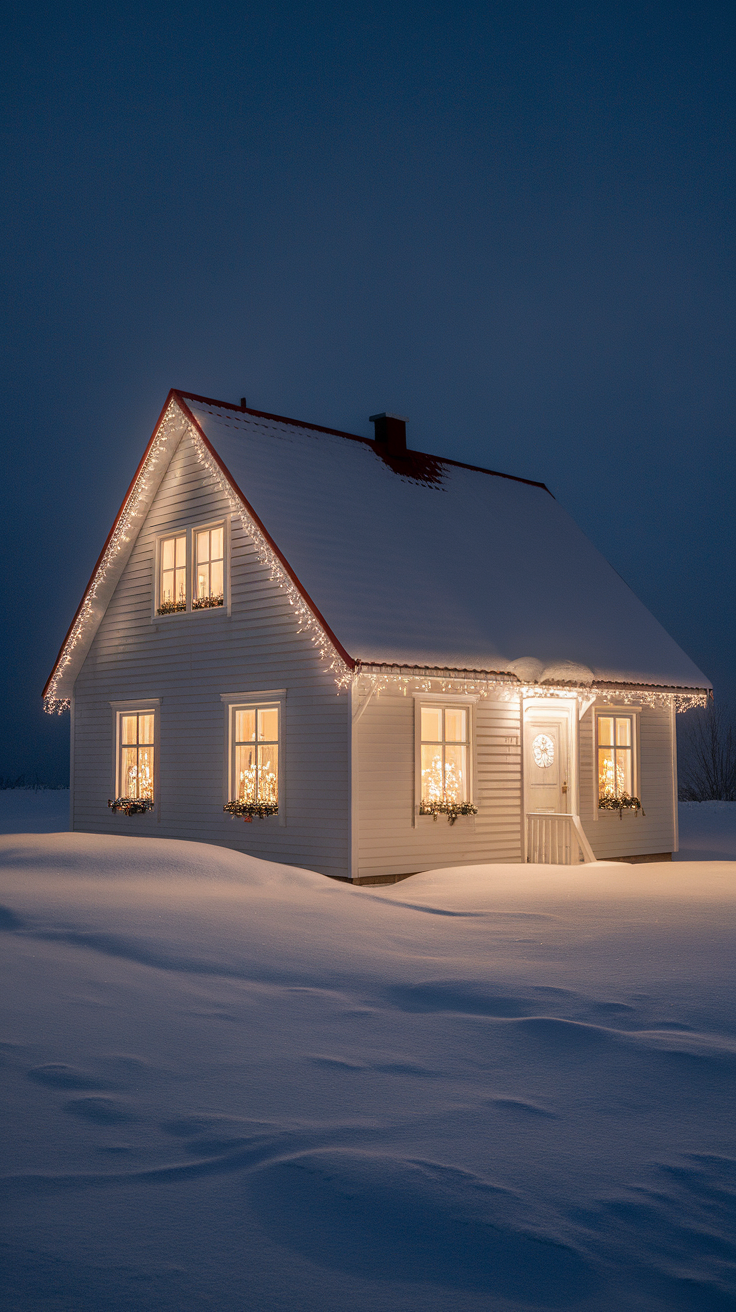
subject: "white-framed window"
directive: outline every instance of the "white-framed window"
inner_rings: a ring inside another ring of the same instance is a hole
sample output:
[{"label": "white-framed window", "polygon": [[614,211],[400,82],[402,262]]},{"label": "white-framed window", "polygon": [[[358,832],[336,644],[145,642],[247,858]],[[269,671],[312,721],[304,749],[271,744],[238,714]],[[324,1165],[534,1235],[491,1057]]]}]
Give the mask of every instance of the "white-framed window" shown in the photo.
[{"label": "white-framed window", "polygon": [[420,815],[432,815],[439,809],[473,804],[474,767],[473,738],[475,698],[450,699],[416,694],[415,700],[416,770],[416,812]]},{"label": "white-framed window", "polygon": [[194,576],[193,609],[211,608],[224,605],[224,523],[196,530],[193,536],[195,561]]},{"label": "white-framed window", "polygon": [[225,790],[227,806],[236,805],[241,809],[236,813],[246,815],[250,807],[256,815],[260,807],[268,808],[268,815],[278,815],[280,825],[285,823],[285,795],[283,771],[285,689],[247,694],[221,694],[225,706],[227,753]]},{"label": "white-framed window", "polygon": [[229,519],[208,524],[180,529],[160,537],[157,542],[154,614],[156,618],[177,613],[189,613],[221,608],[228,609],[228,566]]},{"label": "white-framed window", "polygon": [[638,796],[637,741],[637,714],[631,711],[614,707],[605,707],[597,710],[595,716],[596,755],[595,760],[598,809]]},{"label": "white-framed window", "polygon": [[279,706],[255,706],[233,707],[233,727],[232,736],[234,799],[239,802],[278,805],[279,753]]},{"label": "white-framed window", "polygon": [[163,614],[187,610],[187,536],[185,532],[163,538],[160,543],[159,614]]},{"label": "white-framed window", "polygon": [[153,804],[157,801],[159,778],[159,731],[160,699],[155,698],[142,701],[112,702],[114,751],[113,770],[113,784],[115,799],[122,799]]}]

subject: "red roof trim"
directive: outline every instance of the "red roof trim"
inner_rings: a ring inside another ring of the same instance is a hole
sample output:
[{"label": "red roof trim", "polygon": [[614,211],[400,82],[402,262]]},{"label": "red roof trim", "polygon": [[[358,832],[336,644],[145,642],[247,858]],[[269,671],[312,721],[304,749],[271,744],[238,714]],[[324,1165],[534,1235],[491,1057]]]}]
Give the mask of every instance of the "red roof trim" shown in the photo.
[{"label": "red roof trim", "polygon": [[[374,450],[376,445],[374,440],[340,430],[333,429],[283,416],[259,411],[191,393],[175,390],[178,397],[187,398],[200,403],[234,411],[240,413],[284,423],[322,433],[339,436],[362,443]],[[506,479],[542,489],[553,495],[543,482],[528,479],[454,460],[450,458],[431,455],[429,458],[449,465]],[[427,455],[430,453],[416,452],[410,454]]]},{"label": "red roof trim", "polygon": [[[196,428],[201,440],[234,491],[248,511],[292,582],[328,637],[330,641],[350,669],[355,669],[355,661],[339,641],[291,567],[258,515],[209,441],[183,397],[191,395],[179,393],[174,389],[173,394],[184,411]],[[228,407],[239,410],[239,407]]]},{"label": "red roof trim", "polygon": [[49,686],[53,679],[66,646],[102,561],[108,546],[122,515],[137,480],[143,468],[152,445],[157,435],[170,401],[174,394],[174,390],[170,389],[152,434],[115,518],[90,577],[74,616],[60,648],[53,667],[42,693],[42,698],[46,697]]}]

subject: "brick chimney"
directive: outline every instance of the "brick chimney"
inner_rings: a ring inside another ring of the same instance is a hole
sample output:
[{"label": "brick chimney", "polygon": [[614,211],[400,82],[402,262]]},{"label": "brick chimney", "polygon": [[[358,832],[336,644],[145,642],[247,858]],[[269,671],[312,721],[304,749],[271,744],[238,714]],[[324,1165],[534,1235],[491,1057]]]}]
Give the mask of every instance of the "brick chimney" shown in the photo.
[{"label": "brick chimney", "polygon": [[399,458],[407,456],[406,433],[406,417],[402,417],[385,413],[370,416],[370,420],[374,425],[374,438],[377,445],[385,454],[393,458]]}]

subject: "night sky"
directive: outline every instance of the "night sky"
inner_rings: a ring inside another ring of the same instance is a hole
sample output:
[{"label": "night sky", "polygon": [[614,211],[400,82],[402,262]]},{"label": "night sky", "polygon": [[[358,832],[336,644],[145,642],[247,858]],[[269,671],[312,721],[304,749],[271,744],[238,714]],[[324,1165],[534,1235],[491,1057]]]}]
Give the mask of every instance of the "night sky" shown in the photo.
[{"label": "night sky", "polygon": [[409,415],[408,442],[416,448],[543,481],[713,683],[719,698],[736,702],[733,390],[733,9],[727,4],[416,3],[18,6],[6,12],[3,43],[5,461],[2,489],[5,688],[0,773],[66,782],[69,721],[43,716],[39,694],[170,385],[372,437],[368,416],[383,409]]}]

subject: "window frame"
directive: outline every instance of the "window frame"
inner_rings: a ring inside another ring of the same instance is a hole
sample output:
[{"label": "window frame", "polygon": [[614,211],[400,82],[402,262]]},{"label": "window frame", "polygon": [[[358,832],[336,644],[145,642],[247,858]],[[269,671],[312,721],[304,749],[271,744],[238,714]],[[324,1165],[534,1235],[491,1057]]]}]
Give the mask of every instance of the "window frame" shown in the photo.
[{"label": "window frame", "polygon": [[[428,824],[439,826],[433,815],[420,815],[421,793],[421,706],[446,709],[463,709],[468,711],[468,780],[467,799],[470,804],[478,806],[476,798],[477,762],[476,708],[479,694],[453,694],[420,692],[414,691],[413,695],[414,705],[414,793],[413,824],[415,828]],[[475,827],[475,815],[459,815],[452,828],[461,823]]]},{"label": "window frame", "polygon": [[[231,542],[231,515],[225,515],[184,526],[180,525],[156,535],[154,558],[154,575],[152,621],[156,624],[185,616],[225,614],[230,615],[231,609],[230,576]],[[223,605],[215,607],[193,607],[196,568],[196,534],[223,528]],[[162,560],[163,543],[173,538],[186,535],[186,609],[162,615],[157,612],[161,604]]]},{"label": "window frame", "polygon": [[111,773],[112,795],[116,799],[120,796],[121,774],[121,753],[122,745],[121,724],[124,716],[129,715],[154,714],[154,736],[153,740],[154,752],[153,808],[144,814],[154,816],[157,823],[160,819],[160,759],[161,751],[160,716],[161,698],[150,697],[110,702],[112,717],[112,768]]},{"label": "window frame", "polygon": [[[272,689],[254,692],[220,694],[225,716],[223,779],[223,804],[235,799],[235,712],[249,709],[260,710],[274,708],[278,710],[278,802],[278,812],[276,816],[265,817],[260,823],[277,822],[279,827],[286,827],[285,745],[286,737],[285,726],[287,689]],[[232,818],[223,812],[223,819],[228,821]]]},{"label": "window frame", "polygon": [[641,708],[628,705],[599,704],[594,707],[593,724],[593,758],[592,762],[593,784],[593,804],[594,820],[598,821],[604,817],[619,818],[623,814],[635,814],[625,807],[623,812],[599,808],[600,795],[599,790],[598,757],[599,749],[599,732],[598,723],[600,718],[628,718],[631,723],[632,796],[640,796],[641,777],[640,770],[640,722]]}]

